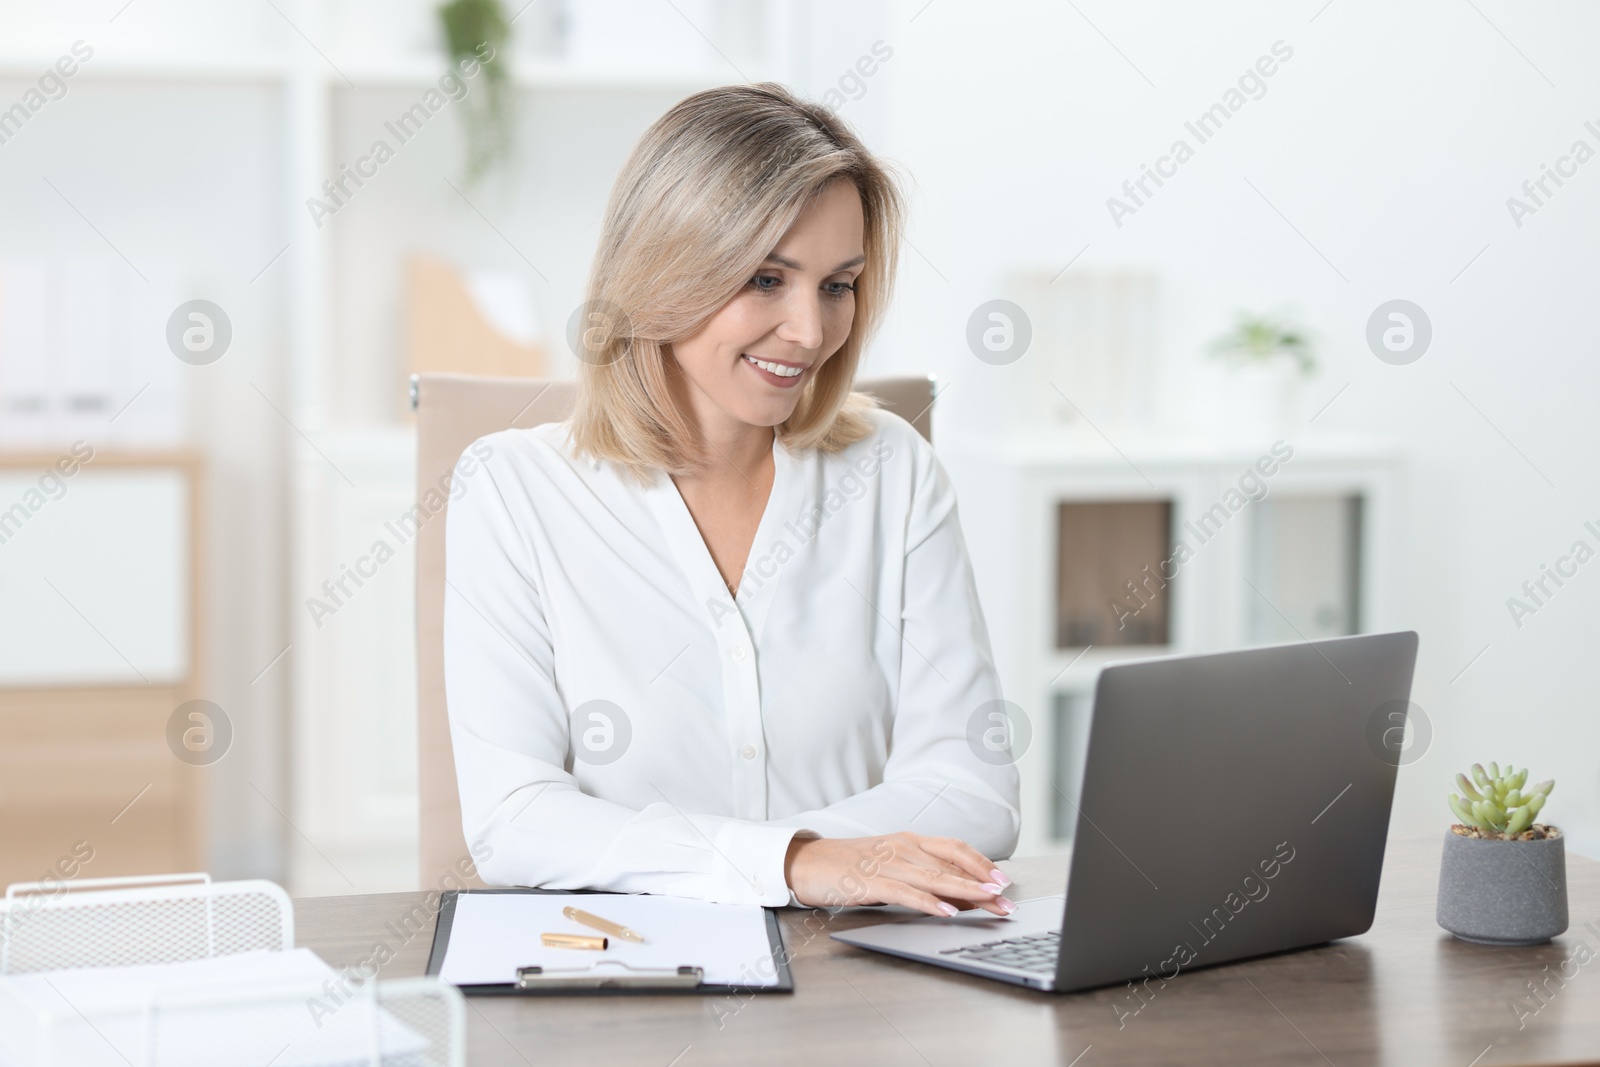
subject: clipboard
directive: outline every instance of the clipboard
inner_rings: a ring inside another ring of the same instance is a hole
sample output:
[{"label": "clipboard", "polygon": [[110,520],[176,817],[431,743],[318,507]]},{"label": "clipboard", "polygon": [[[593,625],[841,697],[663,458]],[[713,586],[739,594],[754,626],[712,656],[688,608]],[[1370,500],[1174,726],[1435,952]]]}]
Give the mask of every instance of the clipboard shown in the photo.
[{"label": "clipboard", "polygon": [[[769,946],[776,971],[775,983],[764,985],[705,983],[702,968],[686,965],[670,969],[636,968],[611,960],[559,969],[533,966],[518,968],[516,980],[503,983],[462,985],[454,987],[467,996],[595,994],[600,995],[725,994],[792,993],[795,985],[781,928],[775,909],[762,909]],[[429,976],[440,976],[451,935],[459,897],[469,894],[548,894],[555,891],[534,888],[506,887],[500,888],[446,891],[442,896],[426,971]],[[584,896],[602,898],[614,894],[587,891]]]}]

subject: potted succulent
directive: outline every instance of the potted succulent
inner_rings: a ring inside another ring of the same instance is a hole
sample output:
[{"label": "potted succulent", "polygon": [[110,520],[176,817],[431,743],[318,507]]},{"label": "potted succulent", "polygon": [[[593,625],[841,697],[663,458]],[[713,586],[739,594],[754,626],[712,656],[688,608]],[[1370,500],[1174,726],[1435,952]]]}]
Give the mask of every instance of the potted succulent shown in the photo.
[{"label": "potted succulent", "polygon": [[1437,923],[1457,937],[1470,942],[1492,945],[1529,945],[1542,943],[1568,929],[1568,915],[1564,839],[1559,828],[1535,821],[1555,783],[1552,779],[1527,787],[1528,770],[1490,763],[1488,769],[1474,763],[1471,776],[1458,773],[1455,782],[1461,793],[1451,793],[1447,803],[1460,822],[1450,827],[1445,838],[1437,906]]},{"label": "potted succulent", "polygon": [[1208,353],[1229,366],[1230,422],[1235,428],[1260,429],[1282,432],[1292,427],[1299,408],[1302,381],[1316,370],[1316,361],[1309,335],[1284,317],[1240,312],[1232,329],[1209,344]]}]

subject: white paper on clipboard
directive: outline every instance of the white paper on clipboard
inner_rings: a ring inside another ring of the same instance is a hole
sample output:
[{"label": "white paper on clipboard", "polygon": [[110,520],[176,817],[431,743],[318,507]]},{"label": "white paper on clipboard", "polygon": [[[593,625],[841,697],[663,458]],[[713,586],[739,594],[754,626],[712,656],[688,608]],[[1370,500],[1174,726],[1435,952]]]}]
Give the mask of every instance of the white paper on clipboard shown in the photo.
[{"label": "white paper on clipboard", "polygon": [[[519,967],[540,966],[549,970],[588,968],[602,961],[619,961],[633,968],[674,969],[684,965],[703,968],[705,985],[778,986],[779,974],[768,933],[764,908],[757,905],[721,904],[668,896],[573,893],[460,893],[455,899],[454,915],[439,977],[455,986],[515,983]],[[605,951],[546,948],[539,937],[546,932],[601,936],[602,932],[567,919],[561,909],[570,905],[628,927],[646,939],[642,944],[612,937]]]}]

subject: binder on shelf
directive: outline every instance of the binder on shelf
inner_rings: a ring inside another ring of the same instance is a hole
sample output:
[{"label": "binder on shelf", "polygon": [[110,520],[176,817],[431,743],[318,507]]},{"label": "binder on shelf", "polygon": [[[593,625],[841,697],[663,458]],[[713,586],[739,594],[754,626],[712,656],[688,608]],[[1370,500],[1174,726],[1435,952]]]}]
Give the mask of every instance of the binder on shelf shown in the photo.
[{"label": "binder on shelf", "polygon": [[185,369],[168,347],[167,322],[183,297],[182,271],[176,260],[155,257],[143,264],[142,277],[114,257],[0,258],[0,448],[11,450],[59,449],[76,441],[134,448],[170,448],[185,440]]},{"label": "binder on shelf", "polygon": [[[793,978],[776,911],[754,905],[727,905],[667,896],[589,892],[581,893],[526,888],[447,891],[442,898],[426,973],[456,986],[465,995],[615,994],[735,994],[793,992]],[[641,945],[612,938],[604,956],[592,959],[593,951],[541,946],[541,933],[587,931],[562,917],[562,907],[576,902],[642,933]]]}]

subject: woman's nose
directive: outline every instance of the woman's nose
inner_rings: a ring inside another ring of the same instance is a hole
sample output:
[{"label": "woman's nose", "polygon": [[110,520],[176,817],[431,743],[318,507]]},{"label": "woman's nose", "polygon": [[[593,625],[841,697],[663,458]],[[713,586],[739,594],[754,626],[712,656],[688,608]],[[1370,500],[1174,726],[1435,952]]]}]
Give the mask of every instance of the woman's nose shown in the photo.
[{"label": "woman's nose", "polygon": [[819,299],[814,296],[802,296],[798,295],[785,304],[786,315],[777,332],[780,338],[799,347],[811,350],[820,349],[823,339],[822,317]]}]

